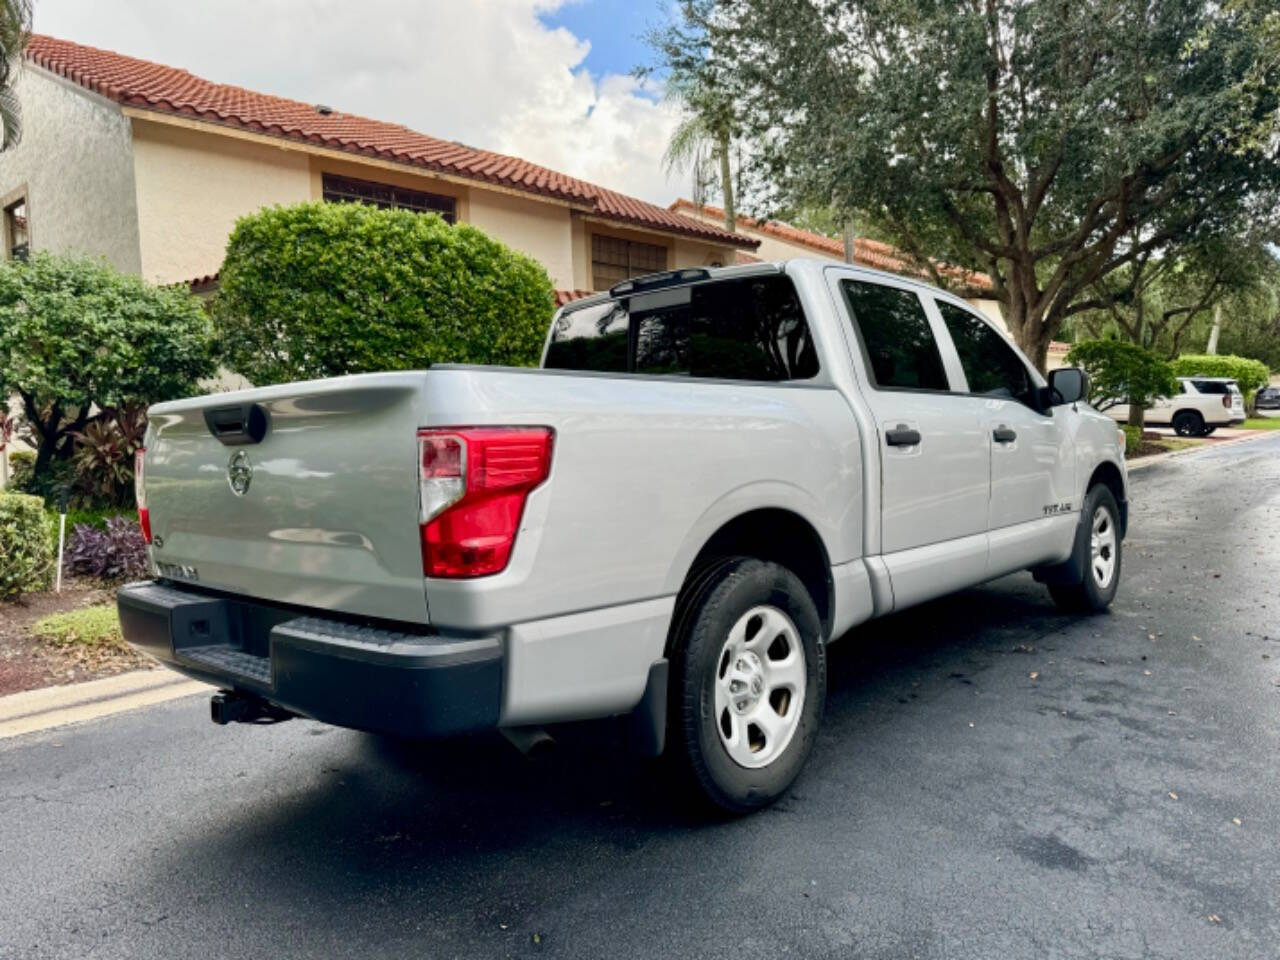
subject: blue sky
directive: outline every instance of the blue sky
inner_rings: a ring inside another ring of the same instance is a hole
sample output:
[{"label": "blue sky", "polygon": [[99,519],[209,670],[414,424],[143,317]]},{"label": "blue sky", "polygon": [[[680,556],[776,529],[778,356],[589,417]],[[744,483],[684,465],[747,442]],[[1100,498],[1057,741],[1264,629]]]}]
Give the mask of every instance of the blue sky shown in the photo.
[{"label": "blue sky", "polygon": [[578,37],[589,41],[592,47],[582,65],[596,78],[610,74],[627,74],[635,67],[650,62],[652,54],[642,38],[646,30],[663,22],[666,14],[664,3],[641,0],[572,0],[554,12],[541,14],[540,18],[548,27],[564,27]]}]

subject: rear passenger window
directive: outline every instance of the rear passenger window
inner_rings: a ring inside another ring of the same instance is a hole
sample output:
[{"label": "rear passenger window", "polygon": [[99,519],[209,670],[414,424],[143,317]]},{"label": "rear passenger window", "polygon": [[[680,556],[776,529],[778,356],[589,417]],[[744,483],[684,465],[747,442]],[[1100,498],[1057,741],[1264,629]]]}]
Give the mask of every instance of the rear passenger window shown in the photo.
[{"label": "rear passenger window", "polygon": [[[810,379],[820,372],[816,349],[791,279],[775,275],[712,282],[640,293],[619,301],[566,314],[557,321],[545,364],[547,368],[617,371],[737,380],[774,381]],[[605,339],[615,345],[605,348]]]},{"label": "rear passenger window", "polygon": [[1231,392],[1225,382],[1218,381],[1197,380],[1193,381],[1196,391],[1202,394],[1223,395]]},{"label": "rear passenger window", "polygon": [[919,297],[912,291],[868,282],[845,280],[841,284],[853,316],[855,326],[869,362],[876,387],[947,391],[949,387],[935,339]]},{"label": "rear passenger window", "polygon": [[983,320],[959,306],[943,301],[935,301],[958,354],[971,393],[1015,399],[1030,405],[1034,397],[1035,386],[1026,366],[1004,339]]}]

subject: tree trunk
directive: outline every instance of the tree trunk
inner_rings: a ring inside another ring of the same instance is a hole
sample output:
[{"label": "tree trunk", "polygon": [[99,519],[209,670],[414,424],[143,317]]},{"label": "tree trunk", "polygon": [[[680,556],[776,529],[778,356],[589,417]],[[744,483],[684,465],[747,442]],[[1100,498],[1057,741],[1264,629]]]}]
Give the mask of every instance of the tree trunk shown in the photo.
[{"label": "tree trunk", "polygon": [[853,222],[847,222],[842,231],[843,249],[845,262],[849,264],[855,264],[855,258],[854,231],[855,226]]},{"label": "tree trunk", "polygon": [[1129,403],[1128,417],[1127,420],[1128,425],[1140,428],[1144,428],[1145,424],[1145,408],[1142,404]]},{"label": "tree trunk", "polygon": [[1221,305],[1219,302],[1214,309],[1214,320],[1206,349],[1206,353],[1210,355],[1217,354],[1218,345],[1221,327]]},{"label": "tree trunk", "polygon": [[736,215],[730,153],[730,137],[727,129],[719,132],[717,151],[719,155],[720,167],[720,176],[725,219],[725,229],[730,232],[736,232]]}]

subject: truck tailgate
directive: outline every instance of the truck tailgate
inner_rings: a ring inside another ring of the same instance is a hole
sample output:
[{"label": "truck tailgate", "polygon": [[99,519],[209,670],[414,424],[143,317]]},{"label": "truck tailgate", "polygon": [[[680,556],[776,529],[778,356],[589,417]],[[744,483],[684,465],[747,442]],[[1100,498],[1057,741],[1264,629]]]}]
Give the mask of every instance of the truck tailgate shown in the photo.
[{"label": "truck tailgate", "polygon": [[[144,473],[147,504],[153,536],[152,556],[161,575],[239,594],[324,610],[421,623],[428,621],[419,537],[416,430],[424,421],[424,372],[355,376],[227,393],[161,404],[151,408]],[[254,443],[246,420],[255,406],[266,415],[266,433]]]}]

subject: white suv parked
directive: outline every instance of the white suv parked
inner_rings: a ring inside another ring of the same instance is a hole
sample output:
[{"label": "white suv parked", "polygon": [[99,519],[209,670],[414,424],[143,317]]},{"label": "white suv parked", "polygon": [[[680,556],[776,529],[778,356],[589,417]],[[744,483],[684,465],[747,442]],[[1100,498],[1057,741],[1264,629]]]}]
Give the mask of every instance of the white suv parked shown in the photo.
[{"label": "white suv parked", "polygon": [[[1195,376],[1180,378],[1181,392],[1171,397],[1160,398],[1146,408],[1145,424],[1156,426],[1172,426],[1179,436],[1208,436],[1221,426],[1230,426],[1245,422],[1244,398],[1234,379]],[[1116,420],[1125,423],[1128,419],[1128,405],[1120,405],[1106,411]]]}]

